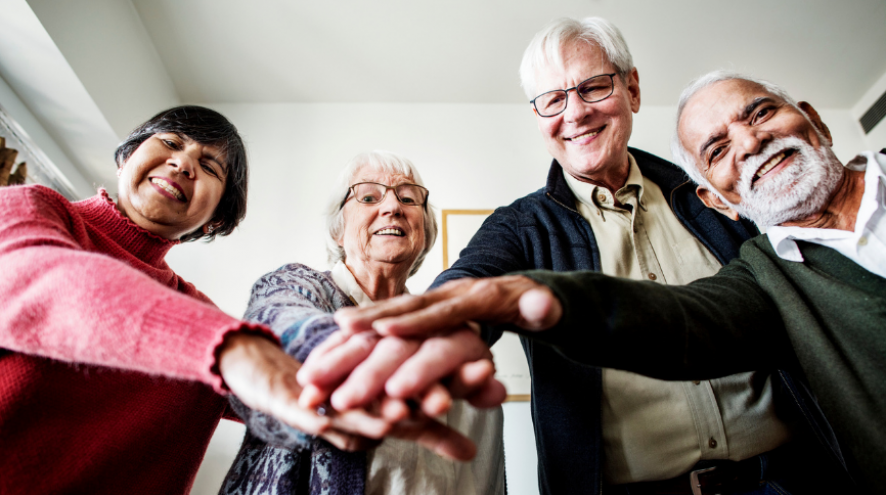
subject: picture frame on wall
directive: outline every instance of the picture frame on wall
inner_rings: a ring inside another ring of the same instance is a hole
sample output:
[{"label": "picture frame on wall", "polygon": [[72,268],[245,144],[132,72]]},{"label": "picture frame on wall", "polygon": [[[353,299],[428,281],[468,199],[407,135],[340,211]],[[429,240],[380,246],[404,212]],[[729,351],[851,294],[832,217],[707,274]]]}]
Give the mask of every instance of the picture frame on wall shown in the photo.
[{"label": "picture frame on wall", "polygon": [[[494,344],[491,349],[496,368],[496,378],[504,384],[508,392],[507,402],[522,401],[529,401],[531,392],[531,380],[527,361],[519,337],[513,333],[505,332],[499,341]],[[466,247],[470,240],[493,210],[471,209],[443,209],[442,214],[442,228],[443,270],[448,269],[458,258],[461,251]]]}]

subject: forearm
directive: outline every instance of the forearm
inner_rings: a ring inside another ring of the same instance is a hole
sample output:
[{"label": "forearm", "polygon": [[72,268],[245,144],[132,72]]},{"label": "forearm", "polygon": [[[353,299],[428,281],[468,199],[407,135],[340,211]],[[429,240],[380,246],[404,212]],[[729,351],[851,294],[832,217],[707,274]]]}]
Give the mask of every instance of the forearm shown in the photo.
[{"label": "forearm", "polygon": [[768,297],[754,282],[752,277],[724,274],[700,280],[686,286],[670,286],[610,277],[594,272],[561,273],[530,271],[522,274],[548,286],[562,302],[564,314],[559,324],[547,331],[533,332],[520,331],[523,335],[549,343],[570,359],[594,366],[624,369],[663,379],[698,379],[722,376],[742,371],[774,367],[792,356],[778,311]]}]

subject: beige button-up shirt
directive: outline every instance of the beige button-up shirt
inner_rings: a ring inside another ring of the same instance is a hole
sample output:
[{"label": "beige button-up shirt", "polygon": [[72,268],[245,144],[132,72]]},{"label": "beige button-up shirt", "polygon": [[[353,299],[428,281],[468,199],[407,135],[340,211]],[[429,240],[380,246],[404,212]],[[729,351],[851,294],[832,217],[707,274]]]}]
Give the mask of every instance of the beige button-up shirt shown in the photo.
[{"label": "beige button-up shirt", "polygon": [[[505,491],[503,436],[503,413],[501,407],[488,409],[477,409],[462,400],[455,400],[449,412],[437,419],[443,423],[453,427],[471,439],[477,446],[477,455],[472,462],[459,462],[445,459],[413,442],[391,438],[385,439],[380,446],[367,452],[367,468],[365,494],[371,495],[503,495]],[[366,295],[344,263],[339,262],[331,270],[332,279],[352,300],[357,306],[373,305],[372,300]]]},{"label": "beige button-up shirt", "polygon": [[[605,482],[615,484],[667,479],[687,472],[701,459],[722,459],[741,460],[775,448],[789,440],[789,429],[775,415],[772,402],[771,378],[765,374],[750,372],[708,381],[690,382],[663,381],[620,370],[603,369],[602,417],[605,458],[603,464]],[[642,176],[634,158],[630,156],[630,171],[626,184],[613,195],[608,189],[577,180],[564,171],[566,180],[577,199],[576,208],[592,227],[600,252],[602,272],[610,275],[665,284],[682,285],[717,272],[721,266],[713,254],[683,227],[668,205],[659,186]]]}]

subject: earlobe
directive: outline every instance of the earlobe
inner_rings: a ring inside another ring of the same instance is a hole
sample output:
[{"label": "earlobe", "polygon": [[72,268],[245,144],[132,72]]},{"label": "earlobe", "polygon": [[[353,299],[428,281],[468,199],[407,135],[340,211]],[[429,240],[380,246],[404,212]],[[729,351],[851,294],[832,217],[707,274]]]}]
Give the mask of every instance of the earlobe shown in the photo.
[{"label": "earlobe", "polygon": [[121,166],[117,168],[116,173],[116,175],[119,179],[122,175],[122,173],[123,169],[122,166]]},{"label": "earlobe", "polygon": [[702,202],[709,208],[713,209],[723,215],[734,221],[738,221],[739,217],[738,213],[733,208],[727,204],[717,195],[703,186],[698,186],[696,190],[697,195]]},{"label": "earlobe", "polygon": [[833,146],[832,136],[827,126],[822,121],[820,116],[812,106],[812,105],[805,101],[798,102],[798,106],[809,118],[813,125],[829,142],[825,143],[829,146]]}]

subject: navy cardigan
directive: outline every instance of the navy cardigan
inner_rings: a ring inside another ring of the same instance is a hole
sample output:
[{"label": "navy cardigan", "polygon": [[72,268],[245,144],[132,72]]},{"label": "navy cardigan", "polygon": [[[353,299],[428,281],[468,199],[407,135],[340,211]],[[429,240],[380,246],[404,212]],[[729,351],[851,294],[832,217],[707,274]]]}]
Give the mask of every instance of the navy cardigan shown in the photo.
[{"label": "navy cardigan", "polygon": [[[432,288],[455,278],[497,276],[516,271],[539,269],[559,271],[600,270],[599,250],[591,226],[575,208],[575,199],[563,175],[562,167],[554,159],[545,187],[495,211],[483,224],[453,266],[437,277]],[[532,377],[532,398],[531,407],[539,460],[539,489],[542,494],[600,493],[602,489],[601,371],[566,359],[552,347],[521,337]],[[735,222],[703,205],[695,193],[695,187],[680,169],[666,160],[640,150],[629,148],[643,175],[658,185],[678,220],[724,264],[738,256],[741,243],[759,233],[755,226],[745,219]],[[788,416],[814,418],[816,434],[840,458],[832,433],[815,406],[804,387],[795,385],[786,374],[780,372],[781,381],[773,386],[778,390],[789,386]],[[491,346],[502,334],[487,329],[484,336]]]}]

